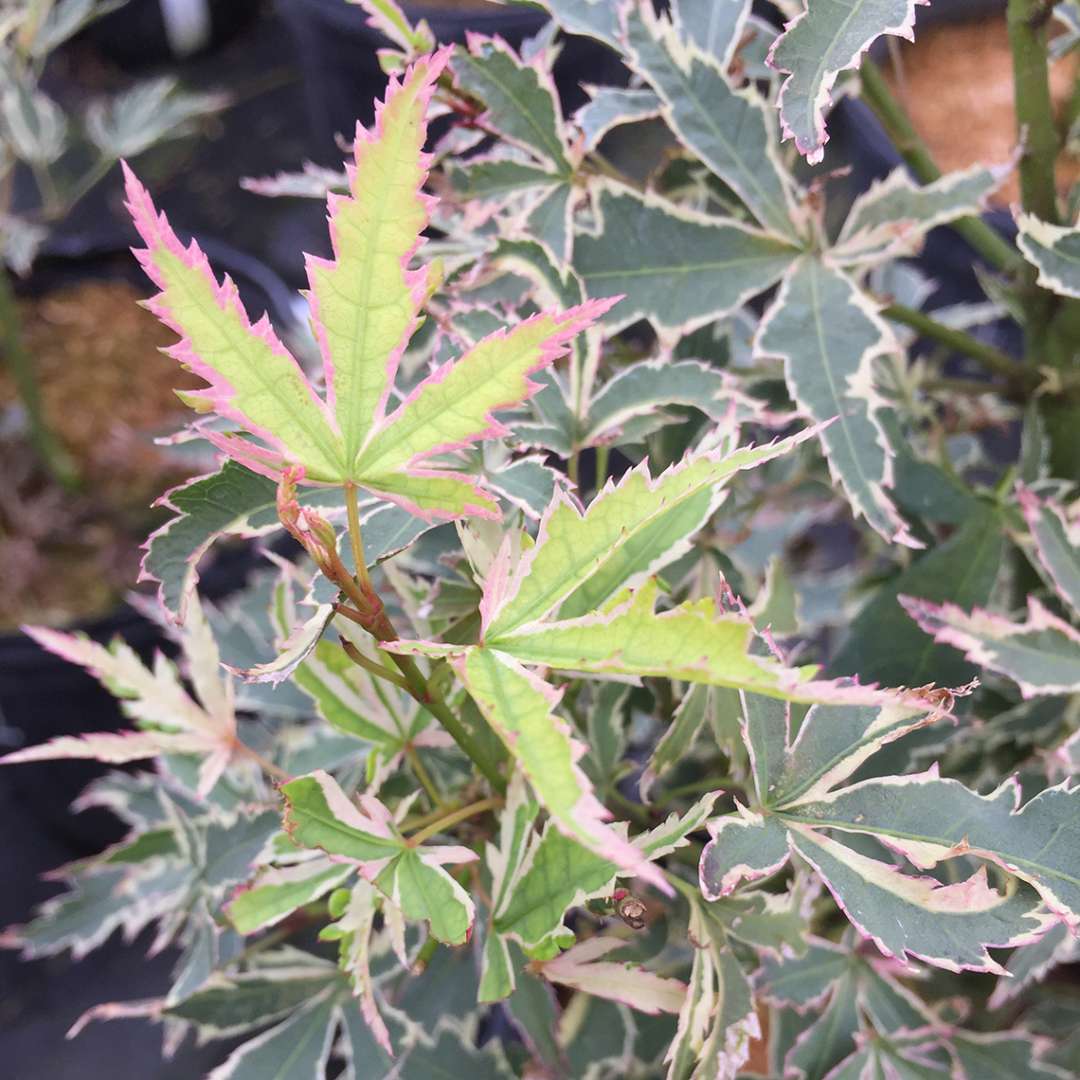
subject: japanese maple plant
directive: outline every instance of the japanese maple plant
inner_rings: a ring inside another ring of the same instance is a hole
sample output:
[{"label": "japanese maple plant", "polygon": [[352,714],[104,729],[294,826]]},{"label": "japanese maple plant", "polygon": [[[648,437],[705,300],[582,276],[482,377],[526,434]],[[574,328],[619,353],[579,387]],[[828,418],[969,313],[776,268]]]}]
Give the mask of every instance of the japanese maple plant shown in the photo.
[{"label": "japanese maple plant", "polygon": [[[131,829],[123,842],[59,872],[69,888],[4,940],[30,957],[89,951],[118,930],[179,951],[173,985],[152,1001],[103,1003],[82,1020],[146,1016],[162,1024],[167,1054],[187,1036],[234,1040],[213,1078],[432,1077],[1058,1077],[1075,1074],[1077,1043],[1043,1036],[1075,1028],[1080,1001],[1067,973],[1080,917],[1080,614],[1080,558],[1069,504],[1080,443],[1075,362],[1080,240],[1052,186],[1058,135],[1046,102],[1047,30],[1033,2],[1009,0],[1023,141],[1016,159],[939,177],[865,50],[877,36],[911,28],[910,0],[811,1],[780,33],[751,15],[747,3],[547,0],[553,24],[520,50],[484,36],[442,49],[389,0],[367,0],[372,20],[395,45],[381,56],[390,83],[341,176],[316,169],[250,183],[265,194],[327,195],[333,258],[307,258],[313,357],[300,362],[172,228],[130,170],[127,202],[144,246],[135,253],[159,291],[147,304],[179,336],[171,357],[204,378],[190,433],[221,451],[221,469],[164,496],[175,516],[148,541],[144,567],[181,657],[145,666],[128,647],[32,628],[39,643],[90,670],[120,697],[134,729],[18,749],[7,762],[71,756],[156,765],[95,781],[80,805],[110,807]],[[824,154],[826,108],[840,78],[864,93],[910,161],[860,197],[837,224],[829,178],[793,169]],[[926,314],[927,283],[905,258],[940,224],[954,223],[985,261],[986,303]],[[219,536],[269,537],[283,527],[301,545],[222,609],[199,603],[196,563]],[[550,76],[560,33],[589,35],[617,51],[632,74],[630,87],[593,87],[586,107],[565,118]],[[606,157],[605,134],[645,123],[673,147],[642,180]],[[1016,247],[978,217],[983,201],[1017,167],[1023,196]],[[978,324],[1008,312],[1026,327],[1021,359],[979,336]],[[1005,463],[986,432],[1020,431],[1021,453]]]}]

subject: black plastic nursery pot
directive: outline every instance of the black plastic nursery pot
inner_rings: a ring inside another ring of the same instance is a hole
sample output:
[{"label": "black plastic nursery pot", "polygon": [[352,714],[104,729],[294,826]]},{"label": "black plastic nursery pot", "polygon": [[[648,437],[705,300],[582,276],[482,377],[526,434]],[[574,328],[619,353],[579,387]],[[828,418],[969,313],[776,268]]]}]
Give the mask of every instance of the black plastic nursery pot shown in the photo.
[{"label": "black plastic nursery pot", "polygon": [[95,20],[84,30],[82,37],[93,44],[99,52],[125,71],[140,72],[181,59],[206,53],[227,43],[257,15],[264,0],[127,0],[120,8]]},{"label": "black plastic nursery pot", "polygon": [[[84,670],[50,653],[21,632],[0,633],[0,753],[62,736],[131,729],[115,698]],[[74,856],[94,853],[123,834],[123,827],[109,812],[91,809],[74,815],[71,804],[90,781],[108,770],[97,762],[61,760],[8,766],[0,769],[0,783],[16,796],[23,823],[67,845]],[[20,291],[41,296],[62,287],[91,280],[127,280],[148,295],[152,289],[128,251],[80,259],[43,258]],[[266,309],[277,322],[291,317],[287,306],[291,293],[264,265],[213,240],[200,237],[219,270],[227,270],[237,283],[248,311],[254,317]],[[106,644],[119,636],[146,662],[159,650],[173,655],[176,649],[160,627],[123,602],[106,614],[57,629],[84,633],[94,640]],[[241,588],[261,559],[250,544],[220,545],[200,571],[200,595],[219,602]]]},{"label": "black plastic nursery pot", "polygon": [[[380,68],[375,51],[391,43],[369,25],[364,9],[340,0],[277,0],[277,6],[296,43],[303,75],[306,100],[310,118],[312,155],[322,164],[338,166],[342,156],[335,137],[340,133],[350,138],[357,120],[368,124],[373,114],[373,100],[383,95],[387,78]],[[427,21],[438,43],[465,42],[467,32],[499,36],[516,47],[543,28],[548,17],[538,10],[516,5],[477,7],[464,3],[423,4],[406,2],[401,5],[412,22]],[[566,39],[554,69],[555,79],[565,110],[575,109],[588,100],[580,83],[624,84],[627,72],[612,50],[590,39],[575,37]]]}]

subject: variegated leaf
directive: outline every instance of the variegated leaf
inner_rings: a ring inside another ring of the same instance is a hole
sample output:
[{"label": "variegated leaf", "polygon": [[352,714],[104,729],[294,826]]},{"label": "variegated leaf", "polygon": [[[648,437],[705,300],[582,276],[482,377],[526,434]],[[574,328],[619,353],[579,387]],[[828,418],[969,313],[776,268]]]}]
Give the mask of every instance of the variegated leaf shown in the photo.
[{"label": "variegated leaf", "polygon": [[735,223],[683,209],[651,194],[640,195],[629,189],[599,183],[593,186],[598,228],[595,233],[582,233],[576,238],[574,265],[591,297],[624,295],[623,301],[606,322],[615,330],[647,317],[659,332],[685,332],[714,321],[738,308],[749,299],[775,284],[797,257],[797,249],[779,239]]},{"label": "variegated leaf", "polygon": [[284,827],[300,847],[317,848],[338,859],[347,860],[409,919],[428,921],[433,936],[449,944],[462,944],[471,929],[475,910],[471,898],[442,866],[474,860],[477,855],[461,847],[411,846],[399,833],[385,807],[371,796],[360,796],[361,809],[350,802],[336,782],[326,772],[318,771],[282,785],[287,807]]},{"label": "variegated leaf", "polygon": [[624,8],[625,34],[628,60],[634,70],[650,83],[663,100],[663,116],[680,140],[738,195],[762,226],[777,236],[793,240],[798,238],[791,181],[780,161],[771,114],[753,88],[735,91],[728,82],[719,60],[680,35],[666,18],[653,15],[651,4],[633,4]]},{"label": "variegated leaf", "polygon": [[716,60],[722,70],[727,70],[739,45],[752,6],[749,0],[675,0],[672,6],[673,18],[682,35],[693,43],[702,51]]},{"label": "variegated leaf", "polygon": [[238,746],[232,679],[222,673],[215,640],[197,602],[190,605],[182,640],[200,700],[196,700],[183,686],[175,666],[159,653],[152,669],[145,666],[131,647],[120,639],[108,648],[81,634],[68,634],[43,628],[26,628],[26,632],[43,648],[86,669],[121,699],[123,711],[142,726],[142,732],[108,733],[58,739],[6,755],[0,762],[13,763],[60,758],[93,758],[118,764],[169,753],[197,753],[202,759],[199,774],[199,794],[208,795],[235,754]]},{"label": "variegated leaf", "polygon": [[691,538],[706,522],[724,497],[724,485],[740,470],[752,468],[792,450],[813,433],[807,432],[759,447],[744,447],[726,455],[712,451],[688,456],[653,480],[644,465],[630,471],[616,484],[609,482],[583,515],[565,497],[557,496],[543,517],[536,544],[507,578],[497,577],[490,580],[485,615],[485,636],[502,637],[556,613],[560,619],[575,618],[595,611],[622,588],[639,585],[648,576],[686,552]]},{"label": "variegated leaf", "polygon": [[1040,220],[1033,215],[1020,213],[1017,218],[1018,232],[1017,243],[1026,259],[1038,269],[1038,283],[1062,296],[1080,297],[1080,227],[1057,226]]},{"label": "variegated leaf", "polygon": [[1080,882],[1076,877],[1074,856],[1080,823],[1080,790],[1064,784],[1043,791],[1020,808],[1017,781],[1009,780],[988,796],[979,795],[956,780],[939,778],[934,771],[917,775],[866,780],[812,801],[799,801],[777,812],[790,824],[871,834],[922,868],[932,866],[941,860],[962,854],[988,859],[1035,887],[1052,910],[1074,926],[1080,924]]},{"label": "variegated leaf", "polygon": [[321,898],[343,884],[354,871],[349,864],[335,864],[328,858],[317,858],[292,866],[281,868],[268,868],[262,872],[252,885],[236,895],[227,908],[229,920],[239,932],[246,935],[275,925],[298,909]]},{"label": "variegated leaf", "polygon": [[661,1012],[679,1013],[687,988],[682,982],[654,974],[632,963],[607,961],[600,959],[627,944],[622,939],[597,936],[579,943],[557,957],[542,963],[538,968],[546,979],[591,995],[625,1003],[630,1007],[649,1014]]},{"label": "variegated leaf", "polygon": [[564,833],[582,843],[589,850],[629,872],[636,873],[663,890],[671,891],[662,875],[639,852],[605,822],[612,815],[596,798],[586,776],[577,763],[586,748],[572,736],[569,726],[554,713],[560,694],[509,656],[486,649],[473,649],[455,659],[453,665],[490,726],[503,740],[543,805]]},{"label": "variegated leaf", "polygon": [[825,114],[830,102],[830,92],[840,72],[857,66],[862,55],[879,36],[889,34],[912,38],[916,6],[929,0],[813,0],[787,27],[771,48],[769,63],[787,76],[782,87],[778,101],[784,138],[793,138],[799,151],[812,163],[821,161],[828,138],[825,125]]},{"label": "variegated leaf", "polygon": [[1037,557],[1058,594],[1075,612],[1080,613],[1080,539],[1074,526],[1070,524],[1064,508],[1051,500],[1041,500],[1028,488],[1018,484],[1017,493],[1020,507],[1032,536]]},{"label": "variegated leaf", "polygon": [[522,148],[563,175],[569,175],[570,167],[565,154],[566,138],[563,130],[557,95],[550,75],[539,62],[526,63],[513,53],[504,40],[469,33],[467,49],[457,48],[451,62],[457,85],[486,105],[485,121],[507,141]]},{"label": "variegated leaf", "polygon": [[830,259],[837,263],[850,264],[870,263],[917,253],[925,234],[935,227],[968,215],[978,215],[984,208],[986,199],[1005,179],[1008,170],[976,165],[966,170],[948,174],[929,184],[917,185],[905,166],[897,167],[887,178],[877,181],[855,200],[835,245],[830,250]]},{"label": "variegated leaf", "polygon": [[972,662],[1008,677],[1016,682],[1025,698],[1051,694],[1074,693],[1080,690],[1080,631],[1051,613],[1033,597],[1028,598],[1028,617],[1026,622],[1014,622],[981,609],[968,613],[954,604],[937,604],[902,595],[900,602],[921,628],[938,642],[957,648]]},{"label": "variegated leaf", "polygon": [[422,20],[414,27],[396,0],[347,0],[351,3],[363,8],[368,14],[368,24],[392,41],[407,53],[424,52],[434,47],[434,39],[426,23]]},{"label": "variegated leaf", "polygon": [[651,90],[642,88],[631,89],[603,86],[599,87],[586,87],[591,100],[575,114],[574,121],[581,128],[585,141],[585,150],[594,151],[606,134],[618,126],[658,117],[661,111],[661,101]]},{"label": "variegated leaf", "polygon": [[789,391],[806,416],[820,422],[836,417],[836,422],[822,432],[822,443],[833,475],[844,488],[852,508],[885,538],[917,547],[886,490],[892,485],[892,454],[880,417],[885,404],[874,383],[874,359],[899,348],[892,333],[876,312],[869,298],[842,272],[808,255],[789,268],[776,299],[758,328],[753,350],[757,356],[783,358]]}]

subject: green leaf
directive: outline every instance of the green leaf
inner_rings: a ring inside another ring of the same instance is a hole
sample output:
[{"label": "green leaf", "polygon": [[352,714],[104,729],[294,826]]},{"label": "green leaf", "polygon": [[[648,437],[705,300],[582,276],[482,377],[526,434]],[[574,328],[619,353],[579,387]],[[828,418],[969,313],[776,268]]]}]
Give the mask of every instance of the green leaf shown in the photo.
[{"label": "green leaf", "polygon": [[1040,220],[1033,215],[1020,213],[1017,217],[1018,232],[1017,243],[1026,259],[1037,268],[1039,284],[1063,296],[1080,297],[1080,227],[1060,227]]},{"label": "green leaf", "polygon": [[1004,180],[1005,170],[976,165],[963,171],[950,173],[929,184],[917,185],[905,166],[898,167],[883,180],[878,180],[855,200],[835,245],[830,250],[830,260],[847,264],[863,264],[916,253],[922,239],[931,229],[960,217],[982,213],[986,199]]},{"label": "green leaf", "polygon": [[328,202],[333,261],[308,256],[307,263],[313,321],[327,375],[328,400],[340,430],[345,467],[351,469],[389,393],[398,360],[418,323],[418,313],[427,288],[428,270],[410,271],[408,265],[428,221],[428,200],[421,192],[427,177],[426,160],[422,152],[427,133],[425,111],[447,55],[441,53],[437,58],[418,62],[398,89],[393,82],[370,133],[358,127],[348,196],[331,196]]},{"label": "green leaf", "polygon": [[760,447],[745,447],[728,454],[707,452],[690,455],[653,480],[643,465],[627,473],[616,485],[606,486],[583,516],[566,497],[558,496],[543,517],[536,546],[525,556],[485,622],[486,641],[504,637],[557,611],[561,618],[573,618],[593,612],[624,587],[640,584],[647,576],[688,551],[691,536],[702,527],[725,496],[724,486],[736,473],[782,455],[810,436],[807,432]]},{"label": "green leaf", "polygon": [[6,143],[16,158],[40,167],[47,167],[60,157],[67,145],[67,122],[63,111],[49,96],[35,88],[28,87],[13,78],[5,78],[0,100],[0,119]]},{"label": "green leaf", "polygon": [[858,674],[864,681],[878,681],[885,685],[922,685],[932,681],[944,686],[959,686],[974,677],[977,669],[949,649],[934,644],[907,616],[896,599],[901,593],[931,601],[949,601],[965,607],[988,602],[998,574],[1004,550],[1003,528],[997,512],[981,503],[950,538],[927,553],[874,594],[851,623],[846,641],[828,670],[833,674]]},{"label": "green leaf", "polygon": [[675,711],[670,724],[652,751],[639,782],[639,793],[644,802],[655,780],[671,767],[688,756],[701,729],[707,721],[711,704],[712,688],[701,684],[696,684],[689,687]]},{"label": "green leaf", "polygon": [[857,66],[862,55],[880,35],[891,34],[911,38],[917,0],[853,0],[841,2],[814,3],[794,18],[772,48],[769,61],[776,69],[789,75],[782,86],[778,102],[784,136],[794,138],[798,150],[812,163],[821,162],[827,138],[824,115],[830,101],[830,92],[840,72]]},{"label": "green leaf", "polygon": [[669,887],[661,874],[644,859],[639,851],[604,823],[610,814],[596,798],[586,776],[577,763],[585,749],[572,737],[568,725],[553,713],[560,695],[549,685],[507,656],[485,649],[473,649],[452,661],[470,694],[491,727],[501,737],[540,800],[560,829],[595,853],[633,873],[637,873],[667,892]]},{"label": "green leaf", "polygon": [[716,900],[729,894],[743,880],[754,881],[770,876],[786,864],[789,858],[787,829],[775,817],[756,814],[740,806],[736,815],[724,816],[709,824],[711,840],[703,852],[700,865],[700,882],[703,895],[709,900]]},{"label": "green leaf", "polygon": [[434,48],[434,39],[426,23],[422,20],[414,27],[396,0],[348,0],[362,7],[369,15],[368,24],[395,43],[407,54],[427,51]]},{"label": "green leaf", "polygon": [[[726,79],[721,61],[687,43],[668,20],[654,15],[650,5],[635,5],[626,7],[626,39],[629,65],[653,86],[663,101],[663,116],[680,141],[735,192],[761,225],[779,237],[797,239],[796,213],[791,193],[793,183],[783,169],[777,150],[778,143],[771,113],[753,88],[735,91]],[[700,29],[698,18],[693,27]]]},{"label": "green leaf", "polygon": [[328,990],[294,1013],[281,1023],[234,1050],[226,1061],[211,1073],[207,1080],[323,1080],[330,1055],[332,1040],[336,1025],[334,1020],[337,1001],[336,991]]},{"label": "green leaf", "polygon": [[242,1033],[275,1021],[340,986],[339,975],[333,966],[311,957],[307,961],[230,976],[215,974],[196,992],[177,1002],[167,1005],[164,1014],[196,1025],[206,1036],[221,1037]]},{"label": "green leaf", "polygon": [[752,6],[747,0],[674,0],[672,7],[675,22],[682,32],[683,36],[716,61],[722,70],[727,70],[739,45]]},{"label": "green leaf", "polygon": [[285,868],[270,868],[262,872],[251,887],[238,894],[227,907],[228,918],[240,933],[247,935],[274,925],[300,908],[321,898],[342,884],[354,871],[350,865],[333,864],[322,858]]},{"label": "green leaf", "polygon": [[1041,500],[1027,488],[1021,485],[1018,489],[1019,503],[1032,536],[1037,558],[1060,597],[1076,612],[1080,612],[1080,545],[1074,540],[1063,508],[1051,500]]},{"label": "green leaf", "polygon": [[564,670],[603,674],[648,675],[755,691],[796,700],[813,700],[816,692],[810,680],[817,668],[787,668],[771,658],[753,656],[750,650],[757,637],[752,622],[740,614],[721,613],[712,599],[688,602],[658,614],[655,610],[657,589],[654,581],[637,588],[627,600],[608,614],[529,626],[501,636],[487,635],[486,646],[524,662]]},{"label": "green leaf", "polygon": [[638,418],[651,415],[664,417],[664,406],[678,405],[695,407],[715,421],[725,420],[732,408],[736,408],[738,419],[744,422],[754,418],[760,413],[760,405],[740,392],[730,374],[695,360],[670,361],[665,358],[640,362],[620,369],[593,397],[589,404],[584,445],[624,441],[623,427]]},{"label": "green leaf", "polygon": [[427,921],[435,938],[450,945],[465,942],[473,921],[474,909],[471,899],[454,878],[443,869],[443,864],[471,861],[477,855],[461,847],[411,846],[397,831],[386,808],[371,796],[360,796],[362,811],[349,801],[335,781],[327,773],[319,771],[282,785],[287,807],[284,826],[298,846],[319,848],[328,854],[355,863],[363,877],[371,882],[409,918]]},{"label": "green leaf", "polygon": [[570,182],[564,182],[550,188],[541,194],[532,207],[525,221],[525,227],[530,235],[550,248],[559,261],[569,262],[572,252],[573,230],[573,212],[576,193]]},{"label": "green leaf", "polygon": [[805,416],[820,423],[836,418],[835,422],[822,431],[821,438],[833,477],[842,485],[853,509],[885,538],[916,546],[885,490],[892,484],[892,455],[880,417],[885,403],[874,386],[874,359],[899,348],[889,328],[879,317],[870,300],[845,274],[813,257],[803,257],[788,270],[775,301],[759,325],[754,348],[756,355],[782,357],[789,390]]},{"label": "green leaf", "polygon": [[1039,1060],[1039,1051],[1046,1052],[1044,1047],[1033,1046],[1033,1040],[1029,1032],[1021,1030],[1016,1032],[993,1032],[987,1033],[957,1032],[949,1042],[965,1075],[972,1080],[977,1077],[981,1080],[1066,1080],[1070,1074],[1065,1070]]},{"label": "green leaf", "polygon": [[774,285],[797,257],[797,250],[780,240],[736,223],[687,210],[651,194],[642,195],[604,182],[593,186],[597,223],[596,233],[580,233],[575,240],[574,264],[590,297],[625,296],[607,323],[613,331],[646,317],[661,334],[683,333],[712,322],[742,306],[746,301]]},{"label": "green leaf", "polygon": [[1080,789],[1070,790],[1064,785],[1046,789],[1019,809],[1019,788],[1014,779],[1006,782],[990,795],[983,797],[955,780],[940,779],[932,772],[915,776],[874,779],[843,788],[813,802],[799,802],[780,811],[787,821],[816,828],[823,827],[873,835],[920,867],[934,866],[940,860],[962,854],[988,859],[1035,887],[1052,910],[1074,926],[1080,921],[1080,876],[1077,872],[1075,854],[1080,825]]},{"label": "green leaf", "polygon": [[457,85],[467,93],[479,99],[487,107],[486,122],[506,140],[528,151],[563,175],[570,175],[570,166],[565,157],[564,147],[566,143],[554,88],[549,75],[536,64],[524,64],[501,39],[472,34],[467,49],[458,46],[451,62]]},{"label": "green leaf", "polygon": [[660,116],[661,101],[653,91],[646,89],[630,89],[602,86],[598,87],[584,87],[590,94],[591,100],[579,109],[573,118],[584,134],[584,149],[593,151],[608,132],[620,125],[638,122]]},{"label": "green leaf", "polygon": [[1051,613],[1033,597],[1028,597],[1028,618],[1026,622],[1014,622],[981,609],[968,612],[953,604],[937,604],[901,595],[899,602],[921,628],[937,642],[959,649],[969,661],[987,669],[1003,674],[1017,683],[1024,698],[1046,695],[1074,693],[1080,690],[1080,631]]},{"label": "green leaf", "polygon": [[885,863],[867,857],[813,830],[795,830],[791,835],[791,848],[817,870],[850,920],[884,952],[902,959],[910,954],[947,969],[999,970],[985,947],[1015,945],[1039,931],[1039,897],[1034,889],[1013,879],[1002,894],[988,884],[985,867],[966,880],[945,886],[933,878],[904,875]]},{"label": "green leaf", "polygon": [[448,173],[454,189],[464,199],[485,199],[501,198],[540,188],[548,188],[559,181],[559,175],[543,168],[514,159],[483,158],[454,162]]},{"label": "green leaf", "polygon": [[620,49],[619,6],[609,0],[535,0],[550,12],[553,18],[567,33],[592,37],[616,50]]}]

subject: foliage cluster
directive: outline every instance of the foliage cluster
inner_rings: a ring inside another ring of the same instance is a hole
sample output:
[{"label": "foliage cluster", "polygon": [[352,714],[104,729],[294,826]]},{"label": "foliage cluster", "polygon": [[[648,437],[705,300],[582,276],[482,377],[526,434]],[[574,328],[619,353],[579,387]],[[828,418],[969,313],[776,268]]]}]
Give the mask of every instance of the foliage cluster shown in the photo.
[{"label": "foliage cluster", "polygon": [[[441,48],[389,0],[364,4],[394,46],[382,55],[390,87],[340,177],[315,169],[251,183],[266,194],[327,195],[334,258],[307,260],[316,364],[299,363],[264,318],[253,324],[194,243],[185,247],[129,169],[128,204],[145,246],[136,254],[159,291],[149,305],[180,336],[172,357],[205,378],[190,433],[222,451],[221,469],[168,494],[174,518],[148,541],[144,566],[183,658],[144,666],[128,648],[35,629],[40,643],[92,671],[120,697],[136,729],[20,749],[9,762],[61,756],[155,761],[157,770],[96,781],[81,804],[111,807],[131,828],[123,843],[62,871],[70,889],[7,938],[31,957],[92,950],[116,930],[181,950],[173,985],[160,1000],[104,1004],[91,1017],[149,1016],[163,1024],[167,1051],[185,1037],[240,1039],[214,1078],[659,1077],[1065,1077],[1077,1063],[1077,1040],[1041,1038],[1076,1026],[1077,994],[1043,979],[1075,957],[1080,909],[1080,561],[1070,495],[1078,443],[1073,302],[1080,297],[1080,231],[1061,219],[1032,89],[1047,72],[1046,34],[1021,0],[1009,4],[1025,142],[1016,249],[977,216],[1010,162],[939,177],[909,139],[909,164],[859,197],[835,226],[830,182],[795,166],[822,158],[828,98],[849,70],[894,133],[903,118],[864,52],[876,37],[911,27],[910,0],[813,1],[779,34],[740,1],[675,0],[659,15],[648,0],[545,0],[554,22],[517,52],[496,38]],[[198,600],[196,562],[221,535],[265,537],[284,527],[304,548],[219,611]],[[942,224],[954,223],[984,257],[987,303],[925,313],[930,285],[905,258]],[[633,75],[630,87],[596,87],[583,110],[564,117],[551,78],[561,33],[589,35],[617,51]],[[628,124],[666,132],[672,148],[643,179],[625,174],[604,153],[606,134]],[[1004,312],[1023,320],[1026,353],[1015,361],[976,332]],[[1021,431],[1019,460],[1002,465],[988,431]],[[973,365],[943,378],[943,351]],[[911,355],[915,332],[941,346]]]}]

